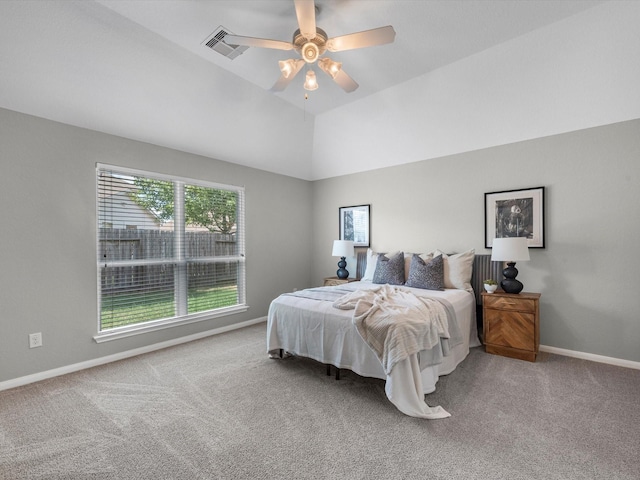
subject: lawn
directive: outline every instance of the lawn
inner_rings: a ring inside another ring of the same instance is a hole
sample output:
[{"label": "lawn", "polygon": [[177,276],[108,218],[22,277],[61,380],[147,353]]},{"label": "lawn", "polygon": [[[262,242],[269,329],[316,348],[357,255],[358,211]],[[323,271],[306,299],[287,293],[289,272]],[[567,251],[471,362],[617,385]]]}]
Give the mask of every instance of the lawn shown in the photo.
[{"label": "lawn", "polygon": [[[101,327],[102,331],[118,327],[155,320],[175,317],[175,307],[173,291],[163,291],[151,292],[147,295],[143,296],[136,292],[135,294],[121,293],[106,295],[102,298]],[[237,286],[233,286],[212,288],[208,289],[189,289],[188,294],[188,310],[189,314],[235,305],[238,301],[237,296]]]}]

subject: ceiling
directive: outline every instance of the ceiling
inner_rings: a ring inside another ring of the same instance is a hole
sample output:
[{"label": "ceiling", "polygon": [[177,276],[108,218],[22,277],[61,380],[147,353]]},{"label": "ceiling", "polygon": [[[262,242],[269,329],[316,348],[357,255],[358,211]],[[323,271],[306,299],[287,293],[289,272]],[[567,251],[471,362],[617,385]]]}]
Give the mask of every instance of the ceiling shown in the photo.
[{"label": "ceiling", "polygon": [[[332,37],[389,25],[395,28],[396,38],[393,44],[335,53],[327,52],[326,56],[343,63],[343,69],[361,86],[354,92],[346,94],[316,67],[320,87],[305,100],[303,86],[304,72],[300,73],[284,92],[273,94],[313,114],[319,114],[401,83],[491,47],[582,11],[600,2],[580,0],[481,0],[316,0],[316,24]],[[295,52],[251,47],[232,61],[204,46],[203,42],[219,25],[236,35],[291,41],[297,23],[293,0],[226,0],[204,1],[98,0],[101,4],[183,48],[268,91],[280,75],[278,61],[296,57]]]},{"label": "ceiling", "polygon": [[[1,0],[0,13],[0,107],[65,123],[308,180],[313,147],[318,141],[313,118],[418,77],[601,4],[603,0],[317,0],[317,25],[333,37],[392,24],[396,32],[395,43],[330,54],[360,86],[355,92],[345,93],[322,72],[318,71],[319,88],[305,100],[302,71],[283,93],[268,91],[279,77],[278,60],[293,58],[294,52],[251,47],[232,61],[202,44],[220,26],[237,35],[289,41],[297,25],[293,0]],[[245,140],[248,131],[253,135],[250,143]]]}]

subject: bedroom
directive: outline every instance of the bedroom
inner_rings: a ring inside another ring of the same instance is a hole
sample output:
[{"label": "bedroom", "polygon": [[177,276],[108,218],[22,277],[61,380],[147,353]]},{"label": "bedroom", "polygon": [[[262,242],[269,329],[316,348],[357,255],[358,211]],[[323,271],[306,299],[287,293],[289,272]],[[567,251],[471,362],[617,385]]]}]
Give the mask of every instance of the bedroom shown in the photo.
[{"label": "bedroom", "polygon": [[[292,128],[303,138],[326,135],[338,149],[330,157],[317,140],[312,155],[323,157],[322,178],[311,181],[264,171],[53,122],[11,111],[12,99],[3,95],[2,113],[3,183],[2,194],[7,206],[30,190],[42,195],[16,205],[5,219],[2,244],[13,253],[4,266],[0,383],[7,386],[17,379],[264,316],[270,300],[284,291],[316,285],[336,268],[329,249],[337,233],[338,207],[371,203],[373,247],[421,251],[437,248],[488,252],[483,245],[483,193],[543,185],[547,187],[547,248],[532,251],[531,261],[520,266],[528,290],[542,293],[541,344],[570,354],[595,356],[635,364],[640,361],[639,301],[627,279],[634,278],[637,263],[624,257],[639,240],[638,211],[638,119],[637,68],[635,32],[619,27],[639,14],[635,1],[595,7],[544,32],[547,39],[573,31],[580,50],[559,52],[549,63],[555,68],[568,58],[558,94],[569,95],[585,72],[580,68],[603,69],[584,80],[592,90],[586,103],[578,94],[548,115],[520,115],[503,105],[497,121],[483,122],[492,104],[461,104],[453,124],[465,117],[471,130],[463,130],[464,152],[426,157],[416,139],[401,148],[417,161],[383,168],[382,158],[391,155],[401,137],[420,136],[416,128],[429,128],[430,115],[421,123],[416,121],[430,96],[415,98],[425,80],[445,96],[464,86],[442,86],[438,77],[465,72],[471,78],[489,75],[473,58],[442,69],[429,76],[317,117],[314,122],[299,122],[299,115],[285,107]],[[94,215],[94,169],[97,161],[245,186],[247,190],[247,224],[261,236],[248,239],[248,302],[252,310],[248,313],[101,345],[93,341],[96,305],[92,256]],[[496,146],[499,129],[518,116],[523,126],[512,135],[520,140]],[[600,37],[582,36],[583,28],[607,37],[609,42],[590,65],[577,55],[584,50],[597,51]],[[330,173],[349,158],[367,158],[372,167],[350,166],[354,172],[334,176]],[[492,65],[501,60],[516,61],[508,48],[502,47],[480,53]],[[381,101],[388,105],[387,94],[397,97],[396,104],[388,107],[383,124],[367,111]],[[552,109],[552,99],[530,95],[518,99],[518,108],[540,104]],[[36,226],[66,240],[51,247],[42,244]],[[30,332],[43,332],[44,348],[30,350],[25,339]],[[372,120],[343,126],[341,119],[367,115]],[[33,292],[45,292],[47,302],[27,302]],[[511,42],[524,42],[523,48],[539,40],[535,34]],[[490,100],[513,102],[518,90]],[[391,118],[398,135],[383,135]],[[352,142],[338,134],[341,129],[361,141]],[[433,148],[448,150],[448,138]],[[287,263],[287,275],[273,275]],[[281,232],[296,232],[291,238]],[[497,70],[496,81],[505,71]],[[456,137],[454,129],[446,137]]]},{"label": "bedroom", "polygon": [[[219,153],[214,159],[178,147],[168,148],[151,142],[153,128],[180,129],[179,119],[162,125],[154,116],[122,118],[121,131],[109,131],[89,110],[90,127],[67,126],[64,114],[52,121],[43,113],[63,102],[71,109],[79,108],[72,94],[57,99],[48,88],[30,92],[33,103],[23,112],[6,86],[12,78],[3,62],[0,125],[2,172],[0,194],[5,208],[0,243],[6,251],[1,281],[0,387],[8,388],[40,378],[49,371],[121,357],[145,348],[264,317],[271,300],[280,293],[317,284],[336,270],[330,247],[337,234],[337,211],[340,206],[372,204],[372,239],[376,249],[428,250],[437,248],[455,251],[472,248],[483,252],[483,193],[544,185],[547,189],[547,249],[534,251],[519,275],[528,291],[541,292],[541,344],[552,349],[637,368],[640,361],[640,300],[633,283],[640,265],[633,252],[640,240],[639,162],[640,144],[640,100],[638,96],[640,44],[635,26],[640,15],[638,2],[614,2],[601,5],[551,26],[358,102],[302,123],[300,109],[277,103],[254,86],[242,82],[229,98],[214,105],[232,117],[250,122],[246,129],[255,133],[255,142],[224,142],[229,131],[218,133]],[[114,163],[140,169],[245,186],[247,193],[247,275],[249,311],[243,314],[100,344],[94,343],[96,307],[95,264],[95,162]],[[566,48],[524,70],[519,49],[560,38]],[[128,125],[148,122],[148,137],[126,139]],[[273,171],[256,168],[245,159],[271,154]],[[43,347],[29,350],[26,336],[34,332],[43,332]],[[279,107],[279,129],[262,129],[273,116],[266,108]],[[438,130],[439,142],[426,145],[424,131]],[[384,123],[367,122],[382,106],[385,110]],[[294,166],[294,152],[314,161],[302,166]],[[351,171],[339,170],[352,157],[357,162]],[[231,84],[232,76],[220,71],[220,83]],[[284,175],[286,160],[299,171]],[[433,119],[449,110],[457,114],[441,117],[441,124]],[[131,99],[147,92],[141,88],[131,92]],[[384,165],[387,158],[398,158],[398,165]],[[285,145],[283,158],[272,152]],[[2,37],[3,50],[14,39]],[[445,104],[432,107],[433,95]],[[335,152],[325,152],[322,137]],[[514,89],[506,89],[500,80],[505,78]],[[508,76],[505,65],[516,66]],[[545,89],[536,88],[545,79]]]}]

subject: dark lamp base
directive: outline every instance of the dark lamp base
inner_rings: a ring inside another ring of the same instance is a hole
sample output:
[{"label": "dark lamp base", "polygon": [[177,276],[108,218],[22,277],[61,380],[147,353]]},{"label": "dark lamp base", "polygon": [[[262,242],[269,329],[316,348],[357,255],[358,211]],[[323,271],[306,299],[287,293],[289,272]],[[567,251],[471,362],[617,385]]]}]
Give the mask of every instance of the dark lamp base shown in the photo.
[{"label": "dark lamp base", "polygon": [[349,277],[349,273],[345,268],[347,264],[345,258],[346,257],[341,257],[341,259],[337,264],[339,268],[336,273],[338,278],[341,279],[345,279]]},{"label": "dark lamp base", "polygon": [[523,289],[523,284],[519,281],[515,279],[519,271],[515,267],[515,262],[508,262],[507,264],[508,266],[503,270],[503,274],[505,278],[500,283],[502,289],[507,293],[515,294],[519,294]]}]

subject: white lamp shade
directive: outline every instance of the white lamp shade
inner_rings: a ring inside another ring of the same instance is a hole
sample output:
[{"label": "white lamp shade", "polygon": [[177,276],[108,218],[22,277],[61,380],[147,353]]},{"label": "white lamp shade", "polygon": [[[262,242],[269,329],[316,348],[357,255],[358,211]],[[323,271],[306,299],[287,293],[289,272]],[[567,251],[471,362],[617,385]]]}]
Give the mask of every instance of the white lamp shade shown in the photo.
[{"label": "white lamp shade", "polygon": [[334,240],[333,245],[332,256],[339,257],[350,257],[354,255],[354,242],[345,240]]},{"label": "white lamp shade", "polygon": [[505,238],[497,238],[493,240],[491,261],[498,261],[515,262],[522,261],[529,261],[530,259],[528,247],[528,240],[524,237],[509,237]]}]

